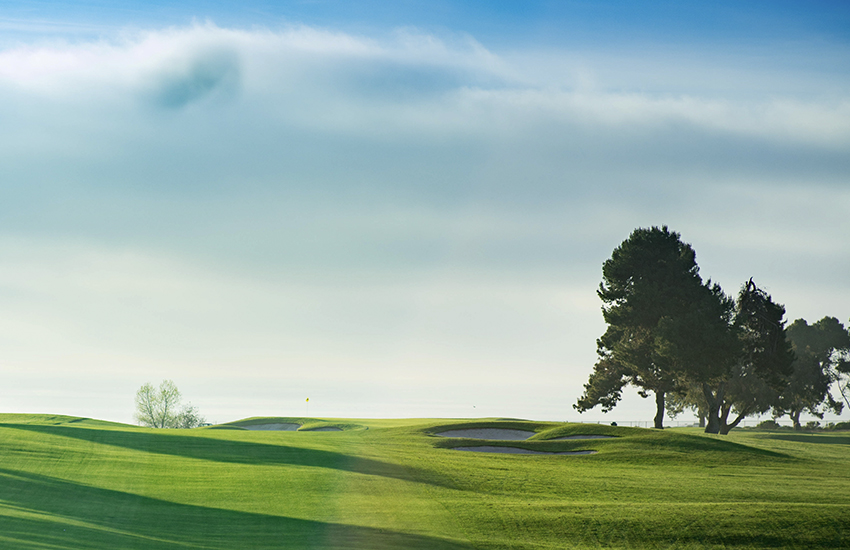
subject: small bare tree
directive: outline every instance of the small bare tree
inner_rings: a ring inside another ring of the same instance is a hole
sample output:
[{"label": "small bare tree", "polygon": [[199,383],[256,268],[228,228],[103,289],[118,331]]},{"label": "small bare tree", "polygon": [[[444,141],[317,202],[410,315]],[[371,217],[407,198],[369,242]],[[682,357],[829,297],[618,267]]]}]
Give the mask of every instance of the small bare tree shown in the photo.
[{"label": "small bare tree", "polygon": [[140,425],[151,427],[156,427],[156,419],[158,415],[159,401],[157,391],[150,383],[146,383],[138,390],[135,398],[136,410],[134,417]]},{"label": "small bare tree", "polygon": [[177,417],[177,427],[185,429],[194,428],[206,423],[206,419],[200,414],[198,408],[189,403],[184,405]]},{"label": "small bare tree", "polygon": [[155,428],[189,428],[196,427],[205,421],[196,408],[189,404],[180,411],[180,392],[172,380],[163,380],[158,389],[148,382],[140,388],[135,396],[136,408],[135,419],[142,425]]}]

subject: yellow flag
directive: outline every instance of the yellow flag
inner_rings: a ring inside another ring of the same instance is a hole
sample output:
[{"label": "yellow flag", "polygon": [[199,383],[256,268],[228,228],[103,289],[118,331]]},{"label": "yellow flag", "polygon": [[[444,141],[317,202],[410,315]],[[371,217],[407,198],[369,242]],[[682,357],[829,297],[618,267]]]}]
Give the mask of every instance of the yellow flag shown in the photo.
[{"label": "yellow flag", "polygon": [[308,399],[307,397],[306,402],[309,402],[309,398]]}]

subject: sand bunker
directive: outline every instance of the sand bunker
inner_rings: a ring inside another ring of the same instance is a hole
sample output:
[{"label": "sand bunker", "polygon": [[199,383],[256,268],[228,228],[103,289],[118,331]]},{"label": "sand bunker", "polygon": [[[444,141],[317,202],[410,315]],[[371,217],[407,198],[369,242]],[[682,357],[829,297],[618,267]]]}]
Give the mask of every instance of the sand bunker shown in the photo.
[{"label": "sand bunker", "polygon": [[269,424],[260,424],[241,426],[245,429],[250,430],[275,431],[297,431],[301,424],[293,423],[271,423]]},{"label": "sand bunker", "polygon": [[473,428],[469,429],[463,429],[449,430],[435,434],[443,437],[456,438],[482,439],[487,440],[525,440],[537,433],[535,432],[526,430],[491,428]]},{"label": "sand bunker", "polygon": [[336,432],[343,431],[342,428],[331,426],[326,426],[328,427],[323,427],[313,428],[301,430],[301,431],[320,432]]},{"label": "sand bunker", "polygon": [[551,452],[549,451],[537,451],[514,447],[488,446],[475,446],[471,447],[456,447],[452,450],[492,453],[515,454],[533,454],[537,455],[541,454],[548,455],[583,455],[594,454],[598,451],[591,450]]},{"label": "sand bunker", "polygon": [[606,439],[615,438],[615,436],[599,435],[571,435],[569,436],[565,436],[547,439],[547,441],[572,440],[577,440],[600,439]]}]

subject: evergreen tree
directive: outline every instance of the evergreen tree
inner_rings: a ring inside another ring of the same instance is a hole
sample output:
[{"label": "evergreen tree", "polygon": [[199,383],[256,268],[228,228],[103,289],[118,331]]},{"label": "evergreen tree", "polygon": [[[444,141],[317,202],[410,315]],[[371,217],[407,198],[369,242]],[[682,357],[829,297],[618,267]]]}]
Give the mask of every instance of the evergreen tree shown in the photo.
[{"label": "evergreen tree", "polygon": [[800,416],[804,411],[821,418],[827,409],[839,414],[843,407],[842,403],[834,399],[830,392],[831,385],[839,379],[840,373],[836,370],[845,361],[850,348],[850,334],[835,317],[825,317],[810,326],[804,319],[798,319],[788,327],[787,333],[796,357],[793,366],[793,373],[789,378],[787,387],[777,397],[774,409],[775,416],[789,415],[796,429],[801,429]]},{"label": "evergreen tree", "polygon": [[693,312],[693,305],[703,303],[712,292],[701,280],[693,248],[680,240],[680,235],[665,227],[636,228],[629,238],[613,251],[611,258],[603,264],[603,280],[597,293],[603,302],[603,316],[609,328],[597,341],[598,360],[582,395],[574,406],[580,413],[600,404],[606,412],[619,402],[624,385],[636,386],[641,396],[655,395],[656,406],[655,427],[662,428],[666,393],[676,390],[680,385],[679,370],[684,360],[681,353],[689,349],[700,320]]},{"label": "evergreen tree", "polygon": [[[776,392],[783,390],[792,371],[793,353],[785,334],[784,306],[774,302],[770,296],[750,279],[742,288],[735,304],[734,319],[729,328],[738,343],[737,351],[734,347],[727,348],[730,361],[703,372],[691,371],[687,377],[689,384],[698,383],[702,387],[708,413],[706,433],[726,434],[746,417],[769,410]],[[730,412],[736,415],[730,423],[729,418]]]}]

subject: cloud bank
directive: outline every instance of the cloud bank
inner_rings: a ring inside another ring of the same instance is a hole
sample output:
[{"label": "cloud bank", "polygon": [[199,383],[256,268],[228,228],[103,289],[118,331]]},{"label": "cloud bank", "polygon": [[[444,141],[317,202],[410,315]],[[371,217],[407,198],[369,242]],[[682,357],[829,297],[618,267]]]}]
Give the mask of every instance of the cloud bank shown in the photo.
[{"label": "cloud bank", "polygon": [[[757,69],[750,61],[691,52],[668,58],[651,52],[629,54],[523,51],[495,52],[466,35],[435,37],[409,28],[376,38],[301,26],[274,31],[221,28],[211,23],[118,35],[98,41],[36,43],[0,50],[0,293],[5,375],[22,381],[3,390],[10,411],[60,402],[69,412],[129,421],[135,388],[152,378],[171,378],[213,418],[258,414],[296,414],[307,392],[324,415],[487,415],[566,419],[594,360],[594,342],[604,329],[595,295],[602,261],[636,227],[667,223],[695,246],[703,271],[730,290],[754,275],[794,316],[848,315],[850,172],[850,95],[840,56],[805,73],[775,57]],[[68,384],[125,397],[83,412]],[[33,372],[49,372],[56,382],[39,393],[21,390]]]}]

